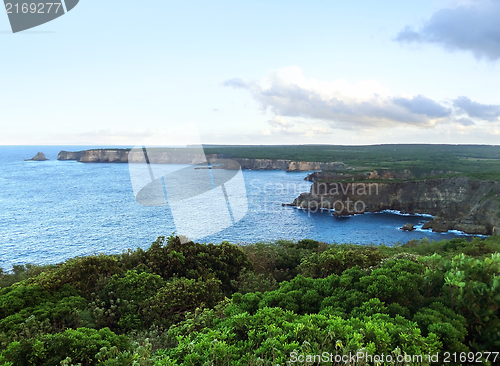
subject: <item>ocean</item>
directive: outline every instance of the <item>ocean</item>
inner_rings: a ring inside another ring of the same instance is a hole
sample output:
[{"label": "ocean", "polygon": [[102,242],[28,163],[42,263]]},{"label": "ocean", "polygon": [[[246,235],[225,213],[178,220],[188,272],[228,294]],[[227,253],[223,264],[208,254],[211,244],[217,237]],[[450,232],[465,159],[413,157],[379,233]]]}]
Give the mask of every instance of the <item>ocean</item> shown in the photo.
[{"label": "ocean", "polygon": [[[125,249],[147,248],[159,235],[168,236],[174,232],[178,232],[170,206],[152,207],[140,205],[135,198],[128,164],[86,164],[73,161],[56,161],[57,155],[60,150],[76,151],[93,148],[97,146],[0,146],[0,267],[8,271],[16,264],[40,264],[59,263],[71,257],[89,255],[96,253],[120,253]],[[298,240],[307,238],[332,243],[353,243],[361,245],[392,245],[426,237],[430,240],[438,240],[464,236],[460,233],[434,233],[420,228],[430,217],[402,215],[388,212],[361,215],[339,219],[333,218],[330,211],[309,212],[292,207],[282,207],[280,203],[291,203],[300,193],[309,191],[311,183],[303,180],[309,172],[259,171],[242,171],[248,202],[248,209],[240,221],[218,232],[199,238],[197,242],[218,243],[224,240],[234,243],[268,242],[283,239]],[[44,152],[49,161],[41,162],[23,161],[34,156],[38,151]],[[399,228],[407,223],[417,225],[417,231],[403,232]],[[222,211],[215,208],[210,214],[216,222]]]}]

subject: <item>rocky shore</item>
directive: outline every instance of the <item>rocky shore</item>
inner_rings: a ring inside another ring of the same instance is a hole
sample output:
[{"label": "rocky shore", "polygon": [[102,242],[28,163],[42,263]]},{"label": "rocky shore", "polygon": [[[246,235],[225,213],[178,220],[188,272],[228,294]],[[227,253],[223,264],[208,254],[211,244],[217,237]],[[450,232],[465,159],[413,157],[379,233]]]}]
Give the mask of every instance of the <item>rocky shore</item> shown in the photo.
[{"label": "rocky shore", "polygon": [[128,163],[128,155],[130,150],[126,149],[93,149],[91,150],[87,150],[74,152],[66,151],[60,151],[58,155],[57,160],[75,160],[79,162],[90,163]]},{"label": "rocky shore", "polygon": [[334,216],[346,216],[386,210],[393,210],[411,214],[428,214],[435,217],[424,224],[423,229],[431,229],[436,232],[445,232],[449,230],[458,230],[470,234],[496,235],[500,226],[500,183],[495,181],[481,181],[463,177],[452,178],[399,181],[392,182],[371,180],[348,181],[315,181],[311,187],[310,192],[301,194],[289,205],[311,210],[324,209],[334,209]]}]

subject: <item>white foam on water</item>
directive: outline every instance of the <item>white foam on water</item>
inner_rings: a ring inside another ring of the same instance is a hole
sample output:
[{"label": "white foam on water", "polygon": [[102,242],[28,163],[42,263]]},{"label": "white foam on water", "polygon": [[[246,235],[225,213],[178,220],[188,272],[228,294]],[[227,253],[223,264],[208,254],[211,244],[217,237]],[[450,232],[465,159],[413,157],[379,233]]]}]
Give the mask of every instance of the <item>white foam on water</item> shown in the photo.
[{"label": "white foam on water", "polygon": [[413,216],[424,217],[433,218],[434,216],[429,214],[411,213],[404,213],[400,211],[394,210],[382,210],[381,212],[385,213],[389,213],[398,215],[403,216]]}]

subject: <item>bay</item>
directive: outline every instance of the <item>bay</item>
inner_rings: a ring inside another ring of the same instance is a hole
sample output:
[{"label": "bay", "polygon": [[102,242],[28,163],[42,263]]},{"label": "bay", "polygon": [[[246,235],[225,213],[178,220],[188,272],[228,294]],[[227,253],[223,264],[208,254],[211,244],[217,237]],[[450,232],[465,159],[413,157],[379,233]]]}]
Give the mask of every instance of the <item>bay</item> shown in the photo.
[{"label": "bay", "polygon": [[[97,147],[93,146],[0,146],[0,267],[9,270],[16,264],[32,263],[37,264],[59,263],[69,258],[97,253],[120,253],[125,249],[146,248],[160,235],[168,236],[177,230],[169,207],[147,207],[136,203],[127,164],[85,164],[74,161],[56,161],[57,155],[60,150],[76,151]],[[289,203],[301,193],[308,191],[311,183],[303,180],[309,172],[290,173],[282,171],[243,171],[248,203],[248,211],[244,217],[233,225],[219,232],[202,238],[197,241],[219,243],[224,240],[234,243],[244,243],[267,242],[282,239],[292,240],[313,239],[331,243],[353,243],[362,245],[375,244],[392,245],[426,237],[432,240],[464,236],[459,233],[434,233],[421,229],[422,224],[430,218],[422,216],[405,216],[387,212],[336,219],[327,211],[313,213],[291,207],[282,207],[281,203]],[[39,151],[44,152],[49,161],[41,162],[23,161],[34,156]],[[407,233],[398,229],[406,223],[417,225],[417,230]]]}]

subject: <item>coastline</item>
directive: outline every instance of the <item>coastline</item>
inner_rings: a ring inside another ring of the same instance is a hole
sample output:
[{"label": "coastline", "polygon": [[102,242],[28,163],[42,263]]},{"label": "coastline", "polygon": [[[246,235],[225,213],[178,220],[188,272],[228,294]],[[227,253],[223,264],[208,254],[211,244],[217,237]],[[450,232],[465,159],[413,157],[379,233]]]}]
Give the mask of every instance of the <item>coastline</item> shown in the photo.
[{"label": "coastline", "polygon": [[[424,224],[422,229],[430,229],[434,232],[460,231],[466,234],[497,235],[500,224],[500,183],[493,181],[483,181],[462,177],[442,178],[389,182],[385,181],[378,182],[357,180],[346,183],[330,181],[315,181],[311,187],[310,192],[301,194],[291,203],[284,205],[300,207],[307,210],[334,209],[333,216],[338,217],[380,212],[389,210],[411,215],[430,215],[434,217]],[[371,189],[366,189],[369,184]]]},{"label": "coastline", "polygon": [[[344,162],[323,162],[295,161],[287,159],[261,159],[239,158],[231,158],[224,154],[201,154],[190,150],[161,148],[163,149],[149,149],[147,161],[152,164],[197,164],[209,161],[211,165],[219,165],[217,169],[269,170],[298,171],[331,170],[345,167]],[[124,149],[113,148],[109,149],[93,149],[78,151],[60,151],[57,157],[59,161],[75,160],[82,163],[143,163],[146,161],[142,151],[132,151],[132,149]]]}]

